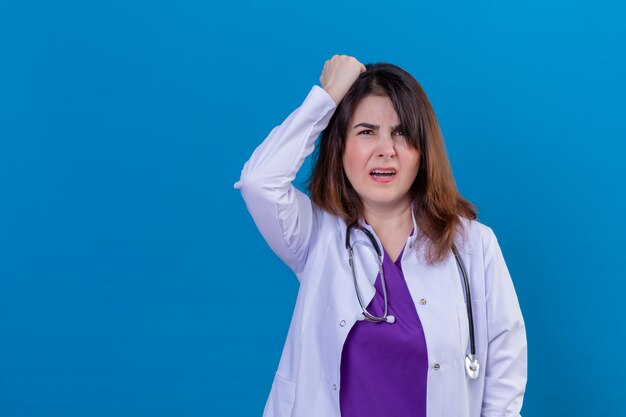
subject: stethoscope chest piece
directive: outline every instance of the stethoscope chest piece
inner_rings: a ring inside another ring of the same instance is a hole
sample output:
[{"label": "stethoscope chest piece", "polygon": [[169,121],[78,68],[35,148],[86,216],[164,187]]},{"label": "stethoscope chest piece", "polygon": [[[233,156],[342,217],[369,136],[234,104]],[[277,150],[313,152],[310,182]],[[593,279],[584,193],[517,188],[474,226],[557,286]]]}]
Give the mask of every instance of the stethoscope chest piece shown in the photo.
[{"label": "stethoscope chest piece", "polygon": [[470,354],[466,356],[465,361],[465,365],[468,376],[472,379],[476,379],[478,377],[479,371],[479,363],[474,354]]}]

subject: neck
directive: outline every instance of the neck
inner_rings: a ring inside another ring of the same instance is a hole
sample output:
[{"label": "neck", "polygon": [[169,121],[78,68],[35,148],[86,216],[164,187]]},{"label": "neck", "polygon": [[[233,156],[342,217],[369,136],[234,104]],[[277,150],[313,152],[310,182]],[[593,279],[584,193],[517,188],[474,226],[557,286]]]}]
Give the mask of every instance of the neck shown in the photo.
[{"label": "neck", "polygon": [[413,227],[412,214],[412,206],[410,198],[400,204],[389,207],[371,206],[364,202],[363,206],[364,210],[364,217],[367,223],[373,228],[377,235],[386,235],[395,232],[408,235]]}]

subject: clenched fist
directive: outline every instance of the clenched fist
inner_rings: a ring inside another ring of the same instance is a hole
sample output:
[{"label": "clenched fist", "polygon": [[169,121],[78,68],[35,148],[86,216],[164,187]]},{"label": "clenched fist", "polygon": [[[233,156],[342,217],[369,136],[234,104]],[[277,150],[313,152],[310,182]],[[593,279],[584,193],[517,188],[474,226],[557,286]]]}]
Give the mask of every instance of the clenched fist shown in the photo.
[{"label": "clenched fist", "polygon": [[325,62],[322,73],[320,77],[320,82],[322,87],[333,99],[337,105],[338,105],[359,75],[366,70],[365,66],[355,58],[347,55],[335,55],[330,59]]}]

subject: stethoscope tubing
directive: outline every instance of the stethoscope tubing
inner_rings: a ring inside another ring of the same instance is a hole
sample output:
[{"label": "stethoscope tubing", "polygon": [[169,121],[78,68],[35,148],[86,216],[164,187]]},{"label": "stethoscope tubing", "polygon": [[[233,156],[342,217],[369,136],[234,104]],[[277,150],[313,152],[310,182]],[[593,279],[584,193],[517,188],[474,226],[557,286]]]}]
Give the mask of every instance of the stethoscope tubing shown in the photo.
[{"label": "stethoscope tubing", "polygon": [[[353,279],[356,292],[357,298],[362,309],[362,317],[358,317],[357,319],[361,320],[363,319],[374,322],[388,322],[392,323],[395,321],[395,317],[388,315],[388,303],[386,287],[386,281],[384,275],[384,270],[382,266],[382,253],[373,235],[366,229],[357,224],[354,224],[348,227],[346,235],[346,247],[349,253],[349,262],[352,272]],[[363,231],[368,237],[372,243],[377,255],[377,259],[379,268],[379,272],[381,276],[381,284],[383,292],[384,304],[384,311],[382,317],[375,316],[368,311],[363,302],[357,281],[353,260],[353,250],[350,241],[350,234],[349,232],[352,227],[356,227]]]},{"label": "stethoscope tubing", "polygon": [[470,342],[471,352],[474,356],[476,354],[475,349],[475,338],[473,328],[474,330],[473,313],[471,299],[471,292],[467,272],[464,264],[461,258],[455,245],[452,245],[452,251],[456,259],[462,275],[465,288],[466,300],[467,313],[469,325],[470,333]]},{"label": "stethoscope tubing", "polygon": [[[382,253],[372,233],[357,223],[353,223],[347,227],[345,244],[349,254],[349,263],[352,273],[357,298],[363,313],[359,315],[358,320],[365,320],[373,322],[386,322],[391,323],[395,322],[395,317],[388,314],[388,303],[385,279],[382,264]],[[353,255],[353,250],[350,240],[350,232],[352,228],[357,228],[366,234],[376,252],[383,293],[384,305],[384,311],[382,317],[374,315],[369,312],[364,304],[357,281],[354,265]],[[452,250],[463,281],[466,304],[470,342],[470,354],[466,356],[466,370],[469,377],[473,379],[477,378],[479,370],[479,363],[476,357],[474,326],[471,298],[471,291],[467,271],[455,245],[453,243]]]}]

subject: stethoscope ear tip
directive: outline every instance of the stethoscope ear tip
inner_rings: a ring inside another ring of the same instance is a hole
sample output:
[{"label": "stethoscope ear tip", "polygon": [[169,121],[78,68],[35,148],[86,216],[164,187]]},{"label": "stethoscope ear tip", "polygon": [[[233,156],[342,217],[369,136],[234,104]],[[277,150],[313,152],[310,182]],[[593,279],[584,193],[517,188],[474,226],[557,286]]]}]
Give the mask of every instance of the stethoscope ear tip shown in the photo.
[{"label": "stethoscope ear tip", "polygon": [[395,322],[395,316],[391,315],[388,315],[386,318],[386,322],[390,324]]}]

